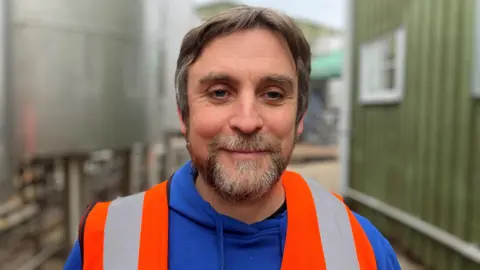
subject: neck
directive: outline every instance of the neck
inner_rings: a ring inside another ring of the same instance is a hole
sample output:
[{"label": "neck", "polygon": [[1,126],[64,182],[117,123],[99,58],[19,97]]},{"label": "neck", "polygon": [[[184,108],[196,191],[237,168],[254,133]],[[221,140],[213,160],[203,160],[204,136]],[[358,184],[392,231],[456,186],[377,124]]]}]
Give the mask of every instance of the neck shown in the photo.
[{"label": "neck", "polygon": [[285,200],[285,195],[282,183],[279,181],[274,185],[268,194],[257,200],[244,202],[232,202],[224,199],[209,185],[208,185],[199,174],[195,183],[195,185],[201,197],[213,207],[215,211],[223,215],[225,215],[243,222],[247,224],[252,224],[264,220],[273,214],[281,207]]}]

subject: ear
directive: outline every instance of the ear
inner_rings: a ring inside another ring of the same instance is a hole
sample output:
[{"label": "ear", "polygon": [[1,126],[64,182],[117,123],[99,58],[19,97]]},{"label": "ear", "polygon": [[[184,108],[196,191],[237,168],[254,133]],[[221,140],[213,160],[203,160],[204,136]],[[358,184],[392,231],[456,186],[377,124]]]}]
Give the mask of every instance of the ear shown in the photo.
[{"label": "ear", "polygon": [[298,123],[297,124],[296,131],[296,135],[299,136],[303,133],[304,127],[304,121],[305,113],[307,112],[304,112],[301,117]]},{"label": "ear", "polygon": [[182,133],[182,134],[186,136],[186,124],[184,119],[183,119],[181,111],[179,107],[177,107],[177,114],[179,118],[180,122],[180,129]]}]

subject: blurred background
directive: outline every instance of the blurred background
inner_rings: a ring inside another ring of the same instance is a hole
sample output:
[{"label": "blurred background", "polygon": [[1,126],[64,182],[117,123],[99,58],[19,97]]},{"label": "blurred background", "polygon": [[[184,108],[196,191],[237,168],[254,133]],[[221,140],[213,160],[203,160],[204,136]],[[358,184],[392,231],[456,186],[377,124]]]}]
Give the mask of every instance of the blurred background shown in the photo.
[{"label": "blurred background", "polygon": [[189,158],[176,115],[174,80],[175,63],[183,35],[207,17],[242,3],[274,8],[293,16],[311,44],[313,56],[309,107],[305,120],[305,131],[295,149],[290,168],[322,183],[328,188],[343,195],[351,208],[372,221],[393,244],[404,269],[434,269],[457,270],[480,269],[480,110],[480,0],[246,0],[242,1],[168,0],[2,0],[0,6],[0,269],[61,269],[76,237],[79,220],[87,204],[95,200],[107,200],[145,190],[165,179]]}]

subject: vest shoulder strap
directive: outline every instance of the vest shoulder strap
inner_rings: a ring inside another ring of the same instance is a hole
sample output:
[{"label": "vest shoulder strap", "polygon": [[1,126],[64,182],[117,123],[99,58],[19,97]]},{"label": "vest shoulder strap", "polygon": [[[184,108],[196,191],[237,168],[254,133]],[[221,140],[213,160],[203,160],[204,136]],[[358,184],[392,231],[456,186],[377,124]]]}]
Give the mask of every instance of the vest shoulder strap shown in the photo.
[{"label": "vest shoulder strap", "polygon": [[353,213],[343,201],[343,198],[337,194],[329,191],[325,188],[317,181],[307,178],[305,180],[311,191],[315,205],[320,232],[327,269],[358,269],[376,269],[376,262],[374,252],[369,240],[360,224]]},{"label": "vest shoulder strap", "polygon": [[89,208],[89,212],[85,214],[79,229],[79,239],[81,239],[81,251],[84,255],[82,259],[84,269],[97,269],[101,264],[106,269],[145,269],[141,266],[158,266],[151,269],[167,269],[159,266],[167,264],[166,255],[161,257],[161,251],[158,244],[164,242],[168,244],[168,184],[168,180],[146,191],[125,197],[118,198],[108,203],[97,203]]},{"label": "vest shoulder strap", "polygon": [[82,269],[95,269],[97,260],[99,261],[103,252],[103,244],[104,228],[109,206],[112,202],[96,202],[88,207],[82,219],[79,230],[79,241],[82,259]]},{"label": "vest shoulder strap", "polygon": [[92,202],[94,203],[89,204],[86,209],[80,220],[80,222],[78,230],[78,242],[80,247],[81,257],[81,261],[83,265],[84,257],[84,234],[86,222],[88,216],[95,206],[97,202]]}]

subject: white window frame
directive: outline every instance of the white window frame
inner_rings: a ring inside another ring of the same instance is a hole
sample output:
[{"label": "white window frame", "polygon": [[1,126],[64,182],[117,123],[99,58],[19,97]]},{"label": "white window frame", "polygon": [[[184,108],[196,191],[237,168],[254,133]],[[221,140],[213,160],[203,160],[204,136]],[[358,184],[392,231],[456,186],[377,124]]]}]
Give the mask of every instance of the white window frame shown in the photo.
[{"label": "white window frame", "polygon": [[[387,35],[379,37],[372,41],[362,44],[360,48],[359,82],[360,90],[359,98],[361,104],[381,104],[398,103],[402,101],[404,94],[405,66],[406,58],[406,30],[404,26],[395,29]],[[378,53],[385,49],[388,43],[388,38],[393,34],[396,52],[395,53],[395,79],[393,89],[373,89],[367,85],[372,84],[372,83],[369,79],[372,75],[371,68],[375,69],[379,67],[372,66],[375,64],[382,65],[382,63],[376,62],[373,59],[379,55]]]},{"label": "white window frame", "polygon": [[471,91],[474,98],[480,98],[480,0],[476,0],[475,5],[475,14],[476,14],[475,18],[474,33],[473,59],[472,82],[472,87]]}]

